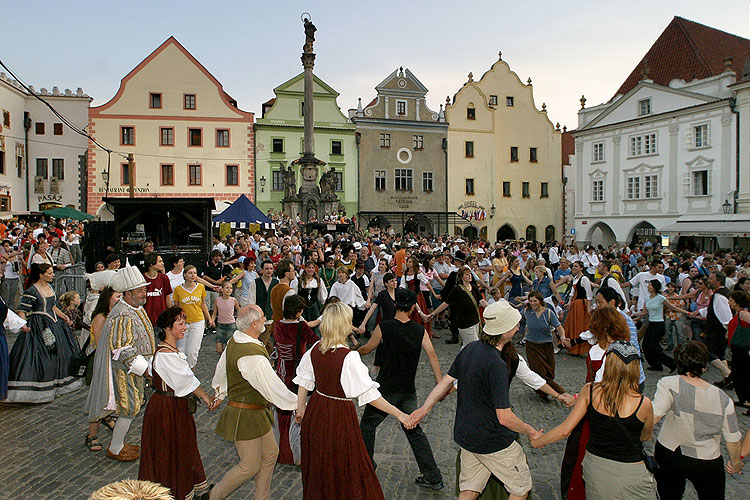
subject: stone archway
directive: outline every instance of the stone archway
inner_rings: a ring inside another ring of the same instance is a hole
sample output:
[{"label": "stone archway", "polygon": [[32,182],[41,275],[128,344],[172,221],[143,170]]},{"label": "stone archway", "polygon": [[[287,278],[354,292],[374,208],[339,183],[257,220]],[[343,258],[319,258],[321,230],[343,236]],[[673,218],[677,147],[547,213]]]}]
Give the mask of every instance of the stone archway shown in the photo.
[{"label": "stone archway", "polygon": [[463,237],[469,241],[473,241],[477,239],[479,235],[478,229],[477,227],[472,225],[467,225],[463,230]]},{"label": "stone archway", "polygon": [[616,235],[610,226],[603,222],[596,222],[589,230],[585,240],[586,241],[595,246],[601,245],[606,248],[608,246],[616,243]]},{"label": "stone archway", "polygon": [[537,235],[536,226],[532,225],[528,225],[526,229],[526,239],[527,241],[536,242],[537,238]]},{"label": "stone archway", "polygon": [[516,240],[516,233],[514,229],[510,225],[506,223],[497,230],[496,237],[496,241],[501,242],[507,240]]},{"label": "stone archway", "polygon": [[637,244],[641,244],[647,241],[651,241],[652,243],[656,243],[660,242],[660,235],[656,230],[655,226],[647,221],[641,221],[632,228],[629,234],[628,241],[630,242],[631,246]]},{"label": "stone archway", "polygon": [[547,243],[551,243],[555,241],[556,241],[556,231],[554,226],[552,225],[548,225],[545,230],[545,240]]}]

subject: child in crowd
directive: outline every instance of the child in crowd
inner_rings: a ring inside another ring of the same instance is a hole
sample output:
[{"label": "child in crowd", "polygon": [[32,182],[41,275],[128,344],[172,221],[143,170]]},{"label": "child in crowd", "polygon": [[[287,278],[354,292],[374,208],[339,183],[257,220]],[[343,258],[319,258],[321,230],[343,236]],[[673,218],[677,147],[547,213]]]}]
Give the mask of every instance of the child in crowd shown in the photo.
[{"label": "child in crowd", "polygon": [[80,330],[89,330],[90,328],[83,320],[83,314],[80,307],[81,303],[80,295],[75,291],[69,291],[62,294],[59,298],[62,312],[67,315],[71,321],[70,328],[73,332]]},{"label": "child in crowd", "polygon": [[502,292],[500,287],[494,287],[489,290],[491,297],[488,301],[488,305],[503,300]]},{"label": "child in crowd", "polygon": [[216,351],[219,355],[222,353],[229,339],[236,329],[235,320],[235,315],[239,310],[239,304],[236,298],[232,296],[233,286],[231,282],[225,281],[221,287],[220,295],[216,300],[211,316],[212,321],[216,323]]},{"label": "child in crowd", "polygon": [[[665,325],[666,333],[665,338],[668,352],[672,350],[678,345],[685,342],[685,318],[684,314],[674,310],[665,308]],[[679,308],[685,308],[685,301],[680,299],[671,299],[670,297],[677,295],[677,285],[673,282],[667,283],[667,298],[671,304]]]}]

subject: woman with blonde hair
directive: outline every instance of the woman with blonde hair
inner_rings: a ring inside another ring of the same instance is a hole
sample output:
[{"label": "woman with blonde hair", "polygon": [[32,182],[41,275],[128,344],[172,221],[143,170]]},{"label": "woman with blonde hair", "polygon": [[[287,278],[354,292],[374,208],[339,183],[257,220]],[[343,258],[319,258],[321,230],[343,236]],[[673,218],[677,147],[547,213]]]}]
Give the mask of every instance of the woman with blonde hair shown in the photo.
[{"label": "woman with blonde hair", "polygon": [[[358,352],[350,350],[345,343],[351,331],[352,309],[343,302],[327,304],[319,327],[323,338],[305,353],[299,365],[293,382],[299,385],[296,421],[302,425],[301,432],[303,495],[305,500],[362,498],[373,499],[385,499],[371,460],[365,447],[352,398],[357,398],[359,406],[369,404],[396,417],[406,427],[410,417],[383,399],[378,390],[379,385],[370,379],[367,367],[361,360]],[[309,391],[314,391],[308,405],[307,396]]]},{"label": "woman with blonde hair", "polygon": [[590,427],[590,436],[583,461],[583,474],[587,500],[620,499],[624,498],[649,500],[657,498],[654,478],[646,468],[643,458],[642,441],[650,441],[653,429],[654,415],[651,400],[639,394],[640,356],[633,345],[625,341],[616,341],[608,346],[602,382],[587,383],[582,388],[575,406],[565,421],[544,435],[531,441],[532,447],[539,448],[569,436],[583,418],[587,416]]}]

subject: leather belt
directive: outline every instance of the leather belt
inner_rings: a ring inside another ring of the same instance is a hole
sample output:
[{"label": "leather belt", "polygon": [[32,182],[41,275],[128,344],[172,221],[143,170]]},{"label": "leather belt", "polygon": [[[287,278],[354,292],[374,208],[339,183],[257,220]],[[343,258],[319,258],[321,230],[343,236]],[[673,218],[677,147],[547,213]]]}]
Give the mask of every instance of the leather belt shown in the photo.
[{"label": "leather belt", "polygon": [[229,400],[227,404],[232,407],[243,409],[258,410],[263,410],[268,408],[268,405],[248,404]]},{"label": "leather belt", "polygon": [[176,397],[174,392],[172,391],[163,391],[161,390],[155,389],[155,393],[165,396],[172,397]]}]

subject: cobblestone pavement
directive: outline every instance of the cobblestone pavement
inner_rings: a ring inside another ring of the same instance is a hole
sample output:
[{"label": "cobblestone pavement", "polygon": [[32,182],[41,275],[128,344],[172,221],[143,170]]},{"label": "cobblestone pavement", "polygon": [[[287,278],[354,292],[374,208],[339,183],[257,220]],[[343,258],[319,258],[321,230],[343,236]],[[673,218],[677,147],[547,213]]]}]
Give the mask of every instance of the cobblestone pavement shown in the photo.
[{"label": "cobblestone pavement", "polygon": [[[0,439],[3,444],[0,453],[0,499],[42,500],[47,499],[83,500],[97,488],[115,480],[137,477],[138,463],[119,463],[106,458],[104,452],[93,453],[86,450],[83,439],[87,431],[86,417],[82,413],[87,391],[82,390],[45,405],[0,405]],[[451,439],[456,399],[454,395],[439,403],[423,423],[447,486],[440,492],[426,491],[414,484],[418,469],[405,437],[393,418],[388,418],[378,429],[376,451],[377,471],[387,499],[454,499],[456,446]],[[196,416],[199,444],[209,482],[216,482],[238,461],[234,447],[214,434],[214,428],[219,412],[210,413],[200,407]],[[559,499],[559,469],[564,443],[557,443],[540,450],[531,450],[527,438],[522,438],[534,481],[534,498],[544,500]],[[532,425],[549,430],[565,418],[568,411],[556,402],[544,403],[517,379],[511,389],[511,400],[518,415]],[[278,465],[275,471],[271,498],[276,499],[298,499],[302,497],[301,475],[297,466]],[[578,391],[585,378],[585,361],[562,353],[557,355],[557,380],[570,392]],[[218,355],[214,352],[214,336],[206,336],[204,340],[196,372],[204,387],[208,387]],[[417,382],[418,396],[421,402],[433,387],[435,380],[423,355]],[[746,498],[750,480],[745,476],[727,478],[727,499]],[[447,370],[458,351],[458,346],[445,344],[442,338],[434,343],[443,369]],[[141,420],[139,416],[131,428],[126,441],[133,443],[140,442]],[[229,499],[252,498],[253,485],[251,481],[241,487]],[[649,372],[645,393],[652,397],[658,379]],[[103,427],[99,435],[103,446],[108,446],[111,433]],[[710,367],[705,378],[712,381],[720,379],[717,371]],[[740,427],[744,432],[750,423],[750,418],[740,416]],[[695,492],[689,485],[686,498],[695,499]],[[364,359],[372,364],[372,355]]]}]

